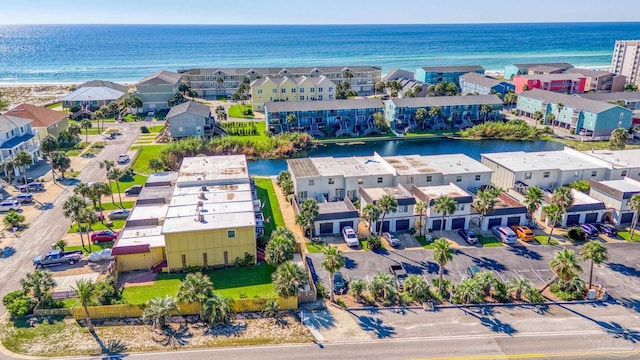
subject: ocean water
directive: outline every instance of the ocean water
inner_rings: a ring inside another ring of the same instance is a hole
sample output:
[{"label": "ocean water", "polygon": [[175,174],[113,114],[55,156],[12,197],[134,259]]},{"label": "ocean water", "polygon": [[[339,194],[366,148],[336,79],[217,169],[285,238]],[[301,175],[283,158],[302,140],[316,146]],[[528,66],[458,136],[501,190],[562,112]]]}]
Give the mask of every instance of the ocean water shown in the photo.
[{"label": "ocean water", "polygon": [[577,66],[604,68],[609,66],[615,40],[637,38],[640,33],[640,23],[546,23],[542,24],[463,24],[441,25],[380,25],[262,26],[240,25],[235,26],[167,25],[56,25],[0,26],[0,83],[56,83],[75,82],[97,79],[127,82],[134,82],[157,70],[164,69],[174,71],[180,68],[203,67],[242,67],[340,65],[367,65],[382,66],[383,73],[393,68],[403,68],[412,71],[421,66],[446,65],[481,65],[491,71],[499,71],[511,63],[567,61]]}]

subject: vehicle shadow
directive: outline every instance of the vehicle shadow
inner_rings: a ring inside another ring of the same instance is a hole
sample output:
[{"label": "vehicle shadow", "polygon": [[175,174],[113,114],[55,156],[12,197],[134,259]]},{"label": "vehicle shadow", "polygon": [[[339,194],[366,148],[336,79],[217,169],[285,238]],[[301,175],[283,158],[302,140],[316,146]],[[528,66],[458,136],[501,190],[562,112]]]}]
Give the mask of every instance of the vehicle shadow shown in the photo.
[{"label": "vehicle shadow", "polygon": [[508,250],[514,254],[522,257],[534,260],[540,260],[543,258],[542,257],[538,252],[531,250],[524,246],[511,246]]},{"label": "vehicle shadow", "polygon": [[493,259],[485,257],[484,256],[479,258],[468,254],[463,251],[459,251],[458,254],[466,256],[472,259],[473,263],[479,267],[490,270],[501,272],[506,270],[506,267],[501,263]]},{"label": "vehicle shadow", "polygon": [[356,269],[358,266],[358,262],[353,259],[347,256],[345,256],[344,259],[344,268],[349,270]]},{"label": "vehicle shadow", "polygon": [[640,271],[632,267],[630,267],[624,264],[618,263],[609,263],[608,265],[611,270],[622,274],[628,276],[632,276],[636,277],[640,276]]}]

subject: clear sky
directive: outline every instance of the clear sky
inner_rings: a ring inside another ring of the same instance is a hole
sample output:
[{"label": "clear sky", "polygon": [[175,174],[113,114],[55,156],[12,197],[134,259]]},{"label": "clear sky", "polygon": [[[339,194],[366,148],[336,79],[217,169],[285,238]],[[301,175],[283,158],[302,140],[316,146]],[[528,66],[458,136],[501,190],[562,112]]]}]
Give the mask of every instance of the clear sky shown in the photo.
[{"label": "clear sky", "polygon": [[217,0],[3,0],[0,6],[0,24],[51,24],[55,23],[138,24],[400,24],[463,23],[539,22],[640,21],[640,0],[413,0],[243,0],[237,1]]}]

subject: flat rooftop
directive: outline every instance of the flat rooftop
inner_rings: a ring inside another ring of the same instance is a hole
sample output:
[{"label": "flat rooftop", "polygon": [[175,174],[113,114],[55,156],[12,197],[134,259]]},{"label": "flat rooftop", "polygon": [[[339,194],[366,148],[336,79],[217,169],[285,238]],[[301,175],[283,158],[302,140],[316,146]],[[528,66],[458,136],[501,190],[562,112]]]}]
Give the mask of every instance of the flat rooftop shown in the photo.
[{"label": "flat rooftop", "polygon": [[374,154],[373,156],[361,157],[330,157],[310,158],[316,170],[320,176],[338,176],[353,177],[373,175],[391,175],[392,171],[381,157]]},{"label": "flat rooftop", "polygon": [[631,198],[635,194],[640,193],[640,181],[639,181],[626,177],[624,179],[616,180],[591,181],[591,189],[600,191],[614,197],[618,198],[627,199]]},{"label": "flat rooftop", "polygon": [[640,149],[631,149],[627,150],[601,150],[585,151],[584,153],[590,156],[595,158],[606,162],[610,164],[615,168],[636,168],[640,167]]},{"label": "flat rooftop", "polygon": [[369,203],[375,202],[380,200],[383,196],[387,195],[391,196],[397,200],[399,205],[408,205],[415,204],[415,198],[412,193],[400,185],[395,187],[391,187],[359,188],[359,194]]},{"label": "flat rooftop", "polygon": [[162,226],[150,226],[146,227],[140,226],[142,227],[131,227],[123,229],[119,238],[113,248],[139,246],[146,245],[150,248],[165,247],[165,239],[162,233]]},{"label": "flat rooftop", "polygon": [[429,201],[431,206],[433,203],[438,197],[443,196],[448,196],[453,198],[460,203],[471,203],[473,198],[471,194],[454,184],[450,183],[451,184],[445,185],[422,187],[413,187],[412,191],[420,200],[425,201]]},{"label": "flat rooftop", "polygon": [[136,206],[132,209],[130,214],[127,220],[128,222],[136,220],[158,219],[160,220],[165,218],[169,206],[165,204],[161,205],[144,205]]},{"label": "flat rooftop", "polygon": [[145,183],[145,186],[153,186],[156,184],[162,184],[166,183],[173,184],[177,181],[179,173],[177,172],[161,172],[159,173],[153,173],[149,175]]},{"label": "flat rooftop", "polygon": [[520,151],[516,152],[507,152],[482,154],[482,157],[486,158],[514,172],[548,170],[558,170],[565,171],[603,168],[603,165],[594,160],[589,160],[588,157],[576,154],[576,150],[567,149],[557,151],[527,152]]},{"label": "flat rooftop", "polygon": [[236,182],[248,182],[249,178],[246,157],[243,155],[227,155],[223,156],[187,157],[183,159],[180,169],[178,173],[177,184],[180,187],[184,186],[205,185],[227,182],[231,183]]},{"label": "flat rooftop", "polygon": [[253,199],[249,184],[232,184],[224,186],[208,186],[206,191],[201,191],[201,187],[176,188],[170,201],[169,205],[172,207],[176,206],[197,205],[200,201],[204,204],[212,204],[229,203],[247,201],[252,201]]},{"label": "flat rooftop", "polygon": [[255,227],[256,223],[255,216],[251,203],[250,211],[234,213],[225,213],[219,214],[207,213],[203,213],[204,218],[202,222],[198,220],[195,214],[195,208],[184,209],[184,213],[190,215],[167,218],[164,223],[163,228],[163,234],[216,230],[219,229],[232,229],[244,227]]}]

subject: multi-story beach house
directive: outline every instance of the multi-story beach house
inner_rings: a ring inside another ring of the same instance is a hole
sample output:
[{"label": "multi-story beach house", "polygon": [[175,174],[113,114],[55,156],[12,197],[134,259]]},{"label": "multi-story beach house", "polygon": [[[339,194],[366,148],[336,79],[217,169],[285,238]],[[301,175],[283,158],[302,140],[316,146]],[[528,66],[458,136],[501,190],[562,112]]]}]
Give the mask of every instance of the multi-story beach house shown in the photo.
[{"label": "multi-story beach house", "polygon": [[608,138],[613,130],[619,128],[630,129],[631,123],[632,111],[616,105],[574,96],[556,93],[549,91],[535,89],[521,93],[518,97],[516,108],[519,115],[530,117],[539,110],[543,115],[543,119],[547,119],[547,123],[551,124],[548,114],[553,114],[553,124],[581,135],[595,137]]},{"label": "multi-story beach house", "polygon": [[496,93],[501,95],[503,99],[506,93],[515,91],[515,86],[508,82],[491,77],[486,75],[472,72],[463,75],[459,78],[461,93],[466,94],[488,95]]},{"label": "multi-story beach house", "polygon": [[635,195],[640,193],[640,181],[626,177],[622,179],[600,181],[590,180],[590,190],[589,195],[593,198],[603,202],[607,208],[608,211],[603,214],[601,221],[605,221],[612,222],[619,225],[631,223],[636,212],[630,206],[631,198]]},{"label": "multi-story beach house", "polygon": [[579,74],[586,78],[584,91],[587,92],[589,91],[598,93],[603,92],[619,92],[624,91],[626,80],[626,76],[617,74],[607,71],[601,71],[577,68],[567,69],[565,73]]},{"label": "multi-story beach house", "polygon": [[213,116],[212,116],[210,107],[195,101],[189,101],[172,107],[168,113],[165,119],[168,125],[169,132],[172,138],[177,139],[188,137],[192,137],[209,138],[215,135],[222,135],[226,132],[216,124]]},{"label": "multi-story beach house", "polygon": [[413,194],[400,184],[399,186],[390,187],[378,187],[368,188],[360,187],[358,191],[360,202],[360,212],[369,204],[377,204],[383,196],[390,196],[396,200],[398,205],[396,211],[385,215],[384,221],[378,221],[372,225],[372,231],[380,231],[387,232],[406,231],[413,228],[416,217],[414,209],[415,209],[416,200]]},{"label": "multi-story beach house", "polygon": [[[385,102],[385,117],[395,131],[404,132],[407,128],[418,127],[435,130],[454,128],[464,128],[488,120],[494,120],[500,118],[500,111],[503,107],[503,101],[495,95],[479,95],[475,96],[449,96],[414,98],[391,99]],[[416,119],[416,113],[419,109],[425,109],[427,116],[423,119]]]},{"label": "multi-story beach house", "polygon": [[[592,223],[602,222],[608,210],[603,202],[577,190],[571,188],[571,194],[573,199],[573,203],[562,216],[562,218],[557,222],[557,226],[564,227],[568,227],[586,223]],[[540,220],[550,224],[550,220],[547,215],[542,209],[551,204],[552,193],[545,190],[542,201],[542,206],[536,212],[534,216]]]},{"label": "multi-story beach house", "polygon": [[615,42],[611,66],[612,71],[617,74],[626,76],[629,83],[640,85],[640,40],[619,40]]},{"label": "multi-story beach house", "polygon": [[[454,184],[450,183],[445,185],[422,187],[412,186],[411,192],[417,200],[427,203],[429,205],[426,211],[426,229],[429,231],[462,229],[469,228],[470,221],[475,211],[472,206],[473,198],[471,194]],[[442,214],[438,213],[434,208],[437,199],[443,196],[447,196],[453,199],[456,203],[456,208],[453,214],[449,214],[443,218]]]},{"label": "multi-story beach house", "polygon": [[533,89],[539,89],[558,93],[569,94],[577,94],[585,92],[586,81],[586,77],[580,74],[570,74],[563,73],[559,74],[546,74],[524,75],[513,76],[512,81],[515,87],[515,92],[519,94],[525,91]]},{"label": "multi-story beach house", "polygon": [[506,66],[504,72],[504,79],[511,80],[514,76],[519,75],[526,75],[531,73],[531,75],[538,74],[544,74],[561,73],[568,69],[573,68],[573,65],[569,63],[528,63],[524,64],[514,64]]},{"label": "multi-story beach house", "polygon": [[583,98],[608,103],[622,101],[627,109],[634,110],[640,110],[640,92],[629,92],[619,91],[621,92],[601,93],[590,93],[580,94],[579,96]]},{"label": "multi-story beach house", "polygon": [[373,94],[375,90],[375,84],[381,80],[381,67],[373,66],[321,66],[317,67],[288,67],[256,68],[226,68],[192,69],[179,70],[179,73],[184,74],[186,83],[202,97],[206,99],[232,95],[239,87],[246,77],[252,82],[259,78],[285,78],[294,79],[303,77],[312,78],[324,77],[336,84],[345,81],[349,82],[351,90],[357,91],[359,95],[366,95]]},{"label": "multi-story beach house", "polygon": [[416,70],[415,75],[416,80],[429,84],[436,84],[442,82],[454,82],[460,89],[459,77],[467,73],[472,72],[480,74],[484,74],[485,70],[482,66],[432,66],[430,67],[421,67]]},{"label": "multi-story beach house", "polygon": [[136,90],[135,95],[141,98],[143,105],[143,112],[147,112],[151,110],[160,110],[169,108],[168,102],[170,98],[179,92],[179,86],[181,82],[182,76],[181,74],[165,71],[164,70],[155,73],[142,80],[136,84]]},{"label": "multi-story beach house", "polygon": [[[0,115],[0,164],[6,160],[13,159],[19,152],[24,151],[30,154],[33,159],[33,163],[37,162],[40,143],[31,126],[31,120],[26,119],[19,117],[11,116],[9,112],[8,114]],[[14,168],[14,175],[19,175],[23,172],[19,165]]]},{"label": "multi-story beach house", "polygon": [[31,104],[23,103],[4,114],[25,119],[32,121],[31,122],[31,126],[38,138],[38,141],[42,141],[47,135],[51,135],[57,138],[60,133],[68,128],[68,114],[61,112],[48,109],[43,107],[37,106]]},{"label": "multi-story beach house", "polygon": [[374,124],[373,118],[375,113],[383,113],[383,102],[379,99],[355,99],[351,100],[301,101],[268,102],[264,104],[264,110],[267,129],[274,133],[293,130],[307,132],[316,137],[324,137],[326,131],[335,136],[351,136],[375,134],[381,132]]},{"label": "multi-story beach house", "polygon": [[271,78],[269,77],[257,79],[250,83],[251,89],[251,97],[254,111],[263,111],[265,102],[300,101],[326,101],[335,100],[336,86],[333,82],[324,76],[316,77],[303,77],[297,78],[290,78],[286,77],[280,78]]}]

